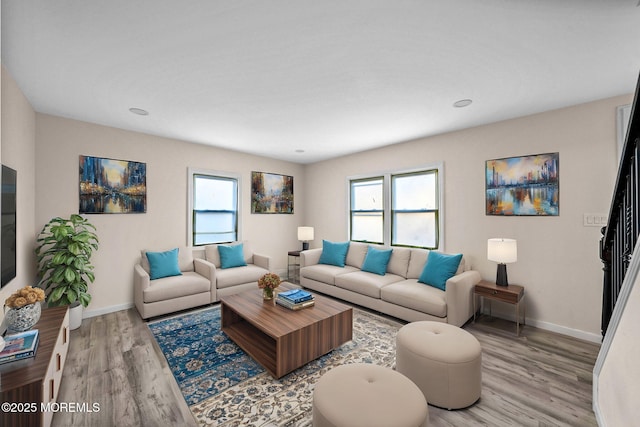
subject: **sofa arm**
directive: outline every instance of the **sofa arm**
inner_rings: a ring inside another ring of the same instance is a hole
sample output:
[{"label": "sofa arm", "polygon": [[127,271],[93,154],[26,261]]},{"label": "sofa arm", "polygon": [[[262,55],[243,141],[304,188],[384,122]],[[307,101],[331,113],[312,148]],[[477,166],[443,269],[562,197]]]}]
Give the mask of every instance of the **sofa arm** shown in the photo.
[{"label": "sofa arm", "polygon": [[216,268],[214,264],[210,262],[203,259],[195,258],[194,263],[195,272],[202,276],[207,278],[210,282],[211,292],[211,303],[217,301],[216,273]]},{"label": "sofa arm", "polygon": [[254,252],[253,257],[254,265],[256,265],[265,269],[269,271],[271,271],[270,266],[270,257],[265,255],[255,254]]},{"label": "sofa arm", "polygon": [[134,267],[134,301],[137,308],[142,317],[144,318],[144,304],[143,291],[150,286],[150,277],[148,273],[144,270],[140,264],[136,264]]},{"label": "sofa arm", "polygon": [[300,252],[300,261],[301,267],[303,267],[318,264],[322,253],[322,248],[316,248],[314,249],[306,250]]},{"label": "sofa arm", "polygon": [[466,323],[473,315],[474,304],[473,303],[475,285],[481,281],[481,276],[478,271],[470,270],[454,276],[446,282],[445,296],[447,304],[447,313],[448,323],[460,327]]}]

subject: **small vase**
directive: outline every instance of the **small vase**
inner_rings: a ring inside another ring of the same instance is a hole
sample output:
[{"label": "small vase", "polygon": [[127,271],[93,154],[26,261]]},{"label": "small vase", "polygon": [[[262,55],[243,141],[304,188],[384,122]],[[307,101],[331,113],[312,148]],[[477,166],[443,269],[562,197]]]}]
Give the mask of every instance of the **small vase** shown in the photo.
[{"label": "small vase", "polygon": [[269,288],[263,288],[263,300],[272,300],[274,295],[274,293],[273,289]]},{"label": "small vase", "polygon": [[41,315],[41,305],[40,301],[35,303],[29,304],[19,308],[10,308],[5,314],[5,318],[7,326],[7,333],[12,334],[29,330],[37,323]]}]

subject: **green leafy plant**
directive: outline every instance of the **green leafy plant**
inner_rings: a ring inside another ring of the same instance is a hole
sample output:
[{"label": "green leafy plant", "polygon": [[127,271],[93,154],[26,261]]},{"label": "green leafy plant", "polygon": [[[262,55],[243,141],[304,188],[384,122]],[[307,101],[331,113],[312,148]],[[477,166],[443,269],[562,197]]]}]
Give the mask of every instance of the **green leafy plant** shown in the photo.
[{"label": "green leafy plant", "polygon": [[36,241],[36,251],[39,281],[38,286],[44,289],[47,295],[48,306],[56,306],[73,304],[77,302],[87,307],[91,300],[91,296],[88,292],[88,285],[96,280],[93,272],[94,268],[90,261],[93,251],[98,249],[98,239],[95,227],[86,219],[74,213],[70,218],[66,219],[58,217],[51,219],[42,229]]}]

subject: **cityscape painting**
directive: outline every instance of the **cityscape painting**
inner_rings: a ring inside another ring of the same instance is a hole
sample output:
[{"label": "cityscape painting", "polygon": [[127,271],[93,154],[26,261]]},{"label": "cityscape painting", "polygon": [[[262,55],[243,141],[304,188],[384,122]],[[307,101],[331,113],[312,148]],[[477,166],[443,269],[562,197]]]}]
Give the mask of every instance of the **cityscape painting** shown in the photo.
[{"label": "cityscape painting", "polygon": [[252,172],[251,189],[251,212],[258,214],[269,214],[273,213],[280,214],[293,214],[293,177],[291,176],[259,172]]},{"label": "cityscape painting", "polygon": [[491,160],[486,161],[486,214],[502,216],[559,216],[559,153],[540,154]]},{"label": "cityscape painting", "polygon": [[95,214],[100,213],[146,213],[146,163],[85,156],[81,155],[79,163],[79,213]]}]

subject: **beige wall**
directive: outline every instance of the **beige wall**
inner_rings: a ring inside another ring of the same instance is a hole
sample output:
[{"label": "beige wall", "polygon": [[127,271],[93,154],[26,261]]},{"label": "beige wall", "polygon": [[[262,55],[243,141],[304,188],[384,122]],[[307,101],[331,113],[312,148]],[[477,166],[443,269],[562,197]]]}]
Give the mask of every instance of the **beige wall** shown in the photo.
[{"label": "beige wall", "polygon": [[[631,102],[631,96],[618,97],[401,144],[306,166],[152,136],[47,115],[35,114],[5,69],[2,84],[2,161],[15,166],[19,174],[20,241],[18,279],[0,292],[0,297],[6,297],[11,290],[34,281],[33,239],[44,223],[54,216],[71,214],[78,210],[78,158],[80,154],[146,162],[148,169],[148,213],[140,214],[88,216],[98,229],[102,243],[95,260],[97,280],[91,289],[94,298],[88,316],[132,305],[132,269],[141,248],[163,249],[186,243],[187,167],[192,167],[241,173],[243,194],[242,219],[243,238],[251,240],[256,250],[271,255],[277,272],[286,270],[287,251],[298,248],[296,226],[306,224],[316,227],[316,238],[311,247],[320,246],[322,239],[341,240],[347,239],[347,176],[414,167],[440,160],[444,163],[445,193],[445,251],[463,253],[486,280],[495,278],[495,264],[486,260],[486,239],[492,237],[518,238],[519,261],[508,266],[510,282],[527,286],[527,323],[588,339],[599,339],[602,268],[598,258],[599,228],[582,226],[584,213],[608,213],[610,198],[617,168],[615,156],[615,106]],[[560,217],[489,217],[484,214],[484,161],[488,159],[558,151],[560,155]],[[295,176],[296,213],[292,215],[251,215],[249,202],[250,176],[252,169]],[[494,312],[513,318],[511,311],[494,305]]]},{"label": "beige wall", "polygon": [[[16,233],[17,247],[17,259],[16,278],[0,291],[0,302],[4,305],[4,300],[14,291],[26,285],[35,285],[35,262],[34,245],[35,225],[34,221],[35,207],[35,113],[9,73],[2,67],[1,88],[1,141],[2,163],[17,171],[17,229]],[[3,310],[0,314],[0,319],[4,317]]]},{"label": "beige wall", "polygon": [[[602,268],[598,255],[599,227],[583,227],[583,213],[608,213],[616,172],[616,106],[631,102],[631,96],[623,96],[386,147],[308,166],[306,170],[307,193],[314,195],[306,199],[307,222],[316,228],[316,239],[312,246],[320,246],[323,238],[331,240],[347,240],[347,176],[416,167],[436,161],[444,162],[444,216],[445,220],[444,251],[462,252],[486,280],[495,280],[496,264],[486,260],[486,243],[488,238],[497,237],[515,238],[518,242],[518,262],[508,266],[509,281],[526,286],[527,323],[587,339],[598,340],[600,336]],[[556,217],[498,217],[485,215],[484,196],[484,161],[490,159],[548,152],[560,152],[560,215]],[[509,306],[502,309],[494,303],[494,313],[502,311],[505,317],[514,317]]]},{"label": "beige wall", "polygon": [[[302,209],[305,199],[303,166],[291,163],[143,134],[37,113],[36,130],[37,205],[35,222],[39,230],[52,216],[68,216],[78,212],[78,155],[85,155],[143,162],[147,163],[147,214],[99,214],[86,216],[97,228],[101,246],[94,258],[96,281],[90,288],[93,300],[84,316],[130,306],[133,301],[133,268],[141,249],[163,250],[187,244],[187,171],[189,167],[237,173],[242,175],[242,237],[250,241],[255,251],[272,256],[272,269],[281,273],[286,272],[287,252],[298,248],[296,229],[302,222]],[[262,171],[294,176],[295,206],[293,215],[250,214],[250,171]]]}]

